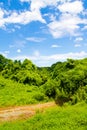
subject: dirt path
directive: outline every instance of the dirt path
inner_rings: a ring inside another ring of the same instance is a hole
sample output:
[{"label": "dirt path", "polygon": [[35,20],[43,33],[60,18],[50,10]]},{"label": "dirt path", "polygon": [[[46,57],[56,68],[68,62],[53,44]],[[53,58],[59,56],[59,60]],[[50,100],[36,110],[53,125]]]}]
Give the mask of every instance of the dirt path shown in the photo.
[{"label": "dirt path", "polygon": [[56,104],[53,102],[50,102],[46,103],[40,104],[25,106],[21,106],[17,107],[9,108],[2,110],[4,109],[0,109],[0,122],[5,121],[7,121],[19,119],[24,119],[28,118],[32,116],[38,111],[44,111],[46,108],[55,106]]}]

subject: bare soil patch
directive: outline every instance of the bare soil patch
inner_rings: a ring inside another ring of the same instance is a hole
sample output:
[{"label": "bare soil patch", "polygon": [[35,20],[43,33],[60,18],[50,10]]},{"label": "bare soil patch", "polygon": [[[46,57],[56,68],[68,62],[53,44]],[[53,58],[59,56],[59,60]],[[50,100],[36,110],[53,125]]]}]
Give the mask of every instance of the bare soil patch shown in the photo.
[{"label": "bare soil patch", "polygon": [[4,109],[0,108],[0,122],[6,121],[10,121],[18,119],[25,119],[30,117],[34,115],[35,115],[36,112],[39,111],[43,112],[45,109],[51,107],[56,106],[55,102],[49,102],[47,103],[39,104],[24,106],[20,106],[16,107],[6,108]]}]

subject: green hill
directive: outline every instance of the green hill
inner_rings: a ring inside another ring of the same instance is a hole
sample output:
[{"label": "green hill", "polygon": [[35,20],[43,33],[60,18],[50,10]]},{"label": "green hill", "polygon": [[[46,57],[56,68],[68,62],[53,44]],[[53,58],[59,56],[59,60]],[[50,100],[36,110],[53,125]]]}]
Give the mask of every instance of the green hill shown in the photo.
[{"label": "green hill", "polygon": [[17,60],[13,61],[4,57],[5,56],[0,55],[0,106],[5,106],[16,105],[25,104],[34,103],[38,101],[46,101],[54,99],[58,104],[63,105],[63,103],[68,102],[71,104],[75,104],[76,103],[85,100],[83,101],[87,102],[87,58],[78,60],[68,59],[64,62],[58,62],[54,64],[50,67],[38,67],[31,62],[30,60],[26,59],[22,62]]}]

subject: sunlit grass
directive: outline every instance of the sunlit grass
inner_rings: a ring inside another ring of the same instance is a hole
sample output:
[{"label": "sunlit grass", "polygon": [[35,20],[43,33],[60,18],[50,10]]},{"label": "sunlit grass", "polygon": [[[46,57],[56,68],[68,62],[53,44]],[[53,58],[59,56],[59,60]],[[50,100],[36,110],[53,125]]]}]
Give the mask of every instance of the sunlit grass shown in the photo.
[{"label": "sunlit grass", "polygon": [[79,103],[81,104],[78,104],[74,106],[70,106],[58,107],[58,106],[53,108],[47,109],[45,113],[41,113],[39,112],[33,117],[29,119],[23,121],[19,121],[4,123],[0,125],[0,130],[87,130],[87,104],[83,103]]},{"label": "sunlit grass", "polygon": [[15,82],[8,79],[4,79],[4,78],[0,76],[0,107],[13,106],[18,105],[16,106],[21,105],[23,105],[37,103],[41,101],[45,101],[48,100],[44,93],[42,93],[41,89],[39,87],[35,86],[23,85],[25,84]]}]

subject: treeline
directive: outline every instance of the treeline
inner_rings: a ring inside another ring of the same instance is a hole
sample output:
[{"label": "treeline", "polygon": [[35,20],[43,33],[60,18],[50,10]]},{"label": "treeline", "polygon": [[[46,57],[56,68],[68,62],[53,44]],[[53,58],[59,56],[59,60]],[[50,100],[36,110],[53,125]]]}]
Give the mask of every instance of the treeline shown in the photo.
[{"label": "treeline", "polygon": [[[5,77],[6,78],[8,78],[18,82],[26,84],[39,86],[43,84],[44,84],[45,81],[47,81],[47,69],[42,69],[35,66],[30,60],[26,59],[22,62],[20,61],[16,61],[18,60],[13,61],[9,59],[7,59],[1,55],[0,56],[0,71],[1,75]],[[46,70],[46,75],[45,73]]]},{"label": "treeline", "polygon": [[78,102],[84,100],[86,103],[87,101],[87,58],[80,60],[67,59],[67,61],[63,62],[58,62],[54,64],[50,67],[38,67],[31,62],[30,60],[26,59],[22,62],[17,60],[13,61],[4,57],[5,56],[0,55],[0,73],[3,77],[25,85],[27,84],[31,86],[36,86],[43,90],[43,94],[44,92],[46,96],[50,98],[54,98],[57,103],[60,103],[61,106],[64,102],[69,102],[72,104],[74,104]]}]

